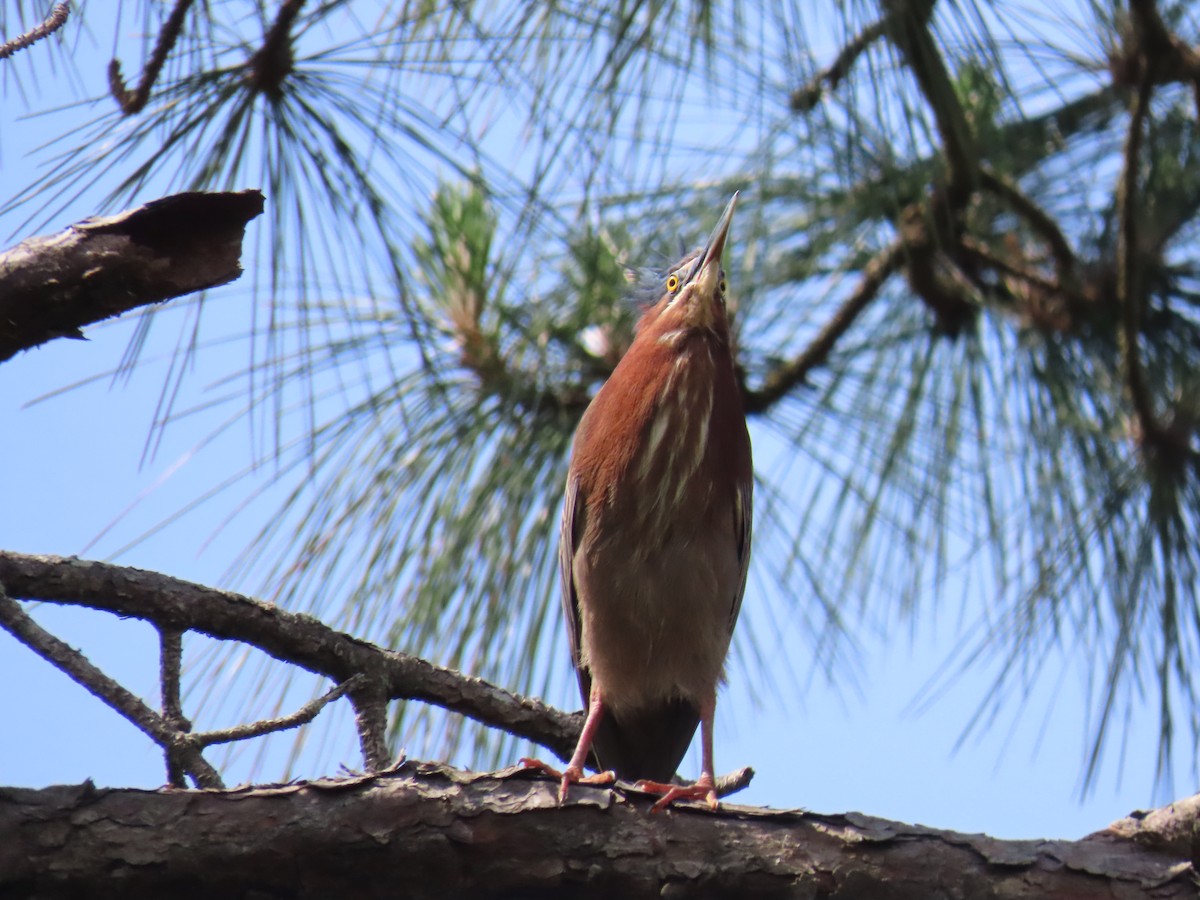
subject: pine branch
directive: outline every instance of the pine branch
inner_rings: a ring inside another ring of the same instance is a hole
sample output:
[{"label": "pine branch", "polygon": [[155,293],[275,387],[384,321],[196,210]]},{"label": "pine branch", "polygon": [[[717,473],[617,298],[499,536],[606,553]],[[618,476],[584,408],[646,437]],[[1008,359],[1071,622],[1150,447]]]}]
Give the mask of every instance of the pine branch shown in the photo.
[{"label": "pine branch", "polygon": [[1077,260],[1068,240],[1055,220],[1020,189],[1017,185],[987,166],[980,166],[981,186],[1003,200],[1047,243],[1056,262],[1060,279],[1072,277],[1077,270]]},{"label": "pine branch", "polygon": [[283,0],[275,20],[264,37],[263,44],[251,58],[248,78],[254,89],[277,101],[281,97],[283,82],[293,70],[294,58],[292,47],[292,29],[305,0]]},{"label": "pine branch", "polygon": [[826,90],[835,90],[842,80],[847,77],[860,56],[872,45],[887,33],[888,25],[887,20],[880,20],[865,28],[840,50],[832,63],[812,78],[809,83],[795,90],[790,96],[790,107],[798,113],[806,113],[816,106]]},{"label": "pine branch", "polygon": [[1105,897],[1152,900],[1195,897],[1196,874],[1189,837],[1197,829],[1197,797],[1175,804],[1171,816],[1183,841],[1157,842],[1151,826],[1166,818],[1158,811],[1141,817],[1134,833],[1111,828],[1080,840],[1002,840],[891,821],[857,813],[832,814],[726,805],[717,813],[681,808],[658,816],[647,812],[650,801],[581,786],[560,807],[555,785],[522,772],[468,773],[433,764],[407,764],[385,775],[318,780],[216,792],[98,789],[92,785],[0,790],[0,879],[15,894],[52,898],[119,897],[123,900],[168,896],[182,900],[229,896],[295,897],[343,895],[351,884],[356,898],[527,897],[611,898],[712,897],[946,898]]},{"label": "pine branch", "polygon": [[901,52],[935,118],[947,165],[947,189],[952,207],[960,206],[974,189],[978,181],[978,152],[961,103],[955,91],[943,58],[929,30],[929,26],[936,0],[886,0],[888,36]]},{"label": "pine branch", "polygon": [[1145,300],[1141,267],[1141,249],[1138,238],[1139,226],[1138,175],[1143,138],[1153,87],[1148,76],[1139,87],[1134,97],[1124,152],[1123,168],[1117,191],[1117,212],[1119,220],[1117,251],[1117,299],[1121,309],[1121,327],[1119,338],[1127,392],[1138,424],[1136,439],[1153,460],[1175,474],[1192,456],[1189,431],[1159,417],[1145,374],[1140,347],[1142,308]]},{"label": "pine branch", "polygon": [[110,92],[126,116],[135,115],[143,109],[148,101],[151,90],[165,64],[167,58],[181,35],[185,18],[194,0],[177,0],[161,30],[157,42],[136,89],[129,91],[123,78],[120,61],[114,58],[110,61],[108,72]]},{"label": "pine branch", "polygon": [[6,59],[37,42],[52,34],[63,26],[68,18],[71,5],[67,2],[60,2],[54,6],[47,17],[43,22],[26,32],[16,37],[0,44],[0,60]]},{"label": "pine branch", "polygon": [[[239,594],[205,587],[152,572],[71,558],[25,555],[0,550],[0,582],[12,597],[84,606],[149,621],[161,629],[194,630],[218,639],[239,641],[257,647],[277,659],[323,675],[340,684],[361,673],[366,679],[365,686],[357,682],[351,697],[375,696],[380,707],[389,699],[419,700],[459,713],[539,744],[567,760],[577,739],[582,716],[561,712],[535,699],[520,696],[477,679],[399,652],[385,650],[334,630],[311,616],[296,614]],[[376,764],[382,754],[371,752]],[[363,715],[376,715],[369,709]]]},{"label": "pine branch", "polygon": [[299,727],[312,721],[330,703],[359,688],[364,680],[358,675],[351,678],[305,704],[294,712],[281,716],[235,726],[224,729],[194,733],[194,740],[198,745],[207,746],[245,740]]},{"label": "pine branch", "polygon": [[265,198],[259,190],[216,193],[182,192],[115,215],[84,220],[55,235],[32,238],[0,253],[0,363],[25,350],[59,337],[82,338],[81,327],[138,307],[231,282],[241,275],[241,246],[247,222],[262,213]]},{"label": "pine branch", "polygon": [[1115,82],[1136,89],[1145,83],[1157,86],[1174,83],[1188,84],[1192,87],[1197,112],[1200,116],[1200,53],[1168,29],[1159,12],[1155,0],[1130,0],[1132,31],[1121,50],[1121,55],[1113,60],[1111,65]]},{"label": "pine branch", "polygon": [[79,652],[42,628],[28,616],[19,604],[5,593],[4,582],[0,580],[0,626],[78,683],[141,730],[166,752],[172,764],[193,777],[198,787],[219,788],[223,786],[218,772],[203,759],[198,747],[194,746],[180,730],[172,726],[131,692],[99,670]]},{"label": "pine branch", "polygon": [[899,269],[906,259],[907,248],[903,241],[897,241],[871,259],[864,269],[863,274],[855,290],[842,304],[821,330],[798,356],[770,371],[757,389],[743,389],[745,409],[749,414],[762,414],[794,388],[805,383],[810,372],[825,361],[837,342],[849,329],[857,318],[876,296],[887,279]]}]

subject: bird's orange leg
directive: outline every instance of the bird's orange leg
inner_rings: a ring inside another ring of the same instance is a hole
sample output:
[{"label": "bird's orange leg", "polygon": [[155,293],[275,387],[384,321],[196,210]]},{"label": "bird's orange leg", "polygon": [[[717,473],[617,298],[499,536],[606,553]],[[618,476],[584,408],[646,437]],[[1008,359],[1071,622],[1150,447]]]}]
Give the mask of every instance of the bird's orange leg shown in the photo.
[{"label": "bird's orange leg", "polygon": [[680,785],[641,780],[634,785],[635,789],[648,793],[661,794],[661,798],[652,807],[652,812],[658,812],[665,809],[675,800],[697,801],[704,800],[710,809],[716,811],[719,805],[715,787],[713,752],[713,724],[715,713],[715,695],[702,704],[701,711],[702,764],[700,777],[692,785]]},{"label": "bird's orange leg", "polygon": [[559,795],[560,803],[566,800],[570,783],[589,784],[612,784],[615,780],[615,773],[611,770],[597,773],[593,775],[584,775],[584,768],[595,732],[604,714],[603,700],[597,687],[593,684],[590,693],[587,716],[574,752],[565,770],[561,772],[541,760],[530,758],[521,758],[518,762],[528,768],[539,769],[552,777],[561,779]]}]

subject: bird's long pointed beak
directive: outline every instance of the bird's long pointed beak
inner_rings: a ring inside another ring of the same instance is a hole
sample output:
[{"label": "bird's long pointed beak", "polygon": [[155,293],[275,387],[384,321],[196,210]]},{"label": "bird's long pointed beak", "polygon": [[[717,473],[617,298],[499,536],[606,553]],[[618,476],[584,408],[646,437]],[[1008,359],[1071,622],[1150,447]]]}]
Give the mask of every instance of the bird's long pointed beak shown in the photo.
[{"label": "bird's long pointed beak", "polygon": [[696,284],[706,296],[713,296],[720,280],[721,259],[731,224],[739,193],[735,191],[704,249],[698,257],[691,281]]}]

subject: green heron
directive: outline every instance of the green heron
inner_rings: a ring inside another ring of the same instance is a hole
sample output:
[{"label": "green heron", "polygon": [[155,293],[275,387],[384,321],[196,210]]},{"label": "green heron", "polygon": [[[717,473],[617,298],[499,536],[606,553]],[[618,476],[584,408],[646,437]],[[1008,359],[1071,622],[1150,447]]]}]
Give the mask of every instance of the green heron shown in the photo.
[{"label": "green heron", "polygon": [[[706,246],[670,268],[660,283],[661,296],[640,318],[634,341],[584,413],[573,442],[560,535],[560,563],[564,606],[573,660],[588,713],[575,752],[562,774],[535,760],[525,762],[561,778],[560,798],[565,799],[570,782],[607,783],[618,777],[663,797],[654,806],[660,810],[676,799],[704,800],[716,809],[712,735],[717,689],[745,588],[751,537],[753,479],[750,443],[734,363],[721,260],[737,199],[735,192]],[[699,723],[702,729],[701,777],[692,785],[669,785]],[[590,752],[600,775],[584,776]]]}]

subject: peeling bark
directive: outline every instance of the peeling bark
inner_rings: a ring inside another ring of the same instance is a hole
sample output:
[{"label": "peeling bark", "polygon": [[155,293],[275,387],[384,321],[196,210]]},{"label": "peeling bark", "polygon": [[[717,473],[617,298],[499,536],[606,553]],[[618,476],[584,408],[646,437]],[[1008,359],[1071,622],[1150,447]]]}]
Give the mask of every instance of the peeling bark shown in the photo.
[{"label": "peeling bark", "polygon": [[565,806],[558,806],[555,784],[515,768],[492,774],[463,773],[440,765],[410,763],[391,773],[223,791],[97,789],[93,785],[0,791],[0,897],[99,898],[250,896],[261,898],[513,896],[628,897],[708,897],[947,898],[1030,897],[1195,898],[1197,873],[1189,859],[1104,832],[1079,841],[1005,841],[888,821],[854,813],[834,815],[724,805],[719,813],[685,807],[651,815],[651,796],[578,786]]},{"label": "peeling bark", "polygon": [[81,338],[81,327],[141,306],[228,283],[241,276],[240,251],[246,223],[263,211],[264,197],[259,190],[220,193],[190,192],[165,197],[113,216],[89,218],[55,235],[31,238],[0,254],[0,363],[19,352],[60,337]]}]

